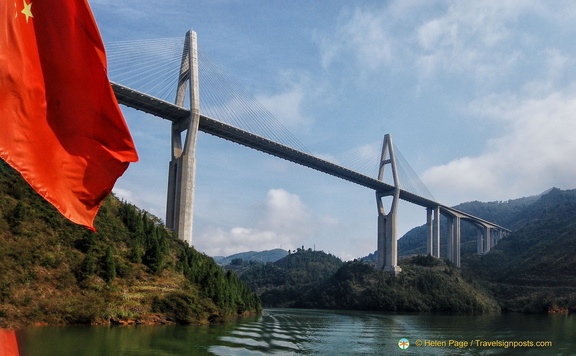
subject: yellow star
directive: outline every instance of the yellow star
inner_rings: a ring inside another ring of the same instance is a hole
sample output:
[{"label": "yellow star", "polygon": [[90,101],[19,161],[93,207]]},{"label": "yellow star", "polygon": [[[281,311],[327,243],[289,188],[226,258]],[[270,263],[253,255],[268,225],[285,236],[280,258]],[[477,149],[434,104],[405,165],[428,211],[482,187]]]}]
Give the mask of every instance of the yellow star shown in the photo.
[{"label": "yellow star", "polygon": [[32,3],[28,4],[27,5],[26,0],[23,0],[24,9],[20,12],[23,13],[26,17],[26,21],[28,24],[29,17],[34,18],[33,13],[32,15],[31,9]]}]

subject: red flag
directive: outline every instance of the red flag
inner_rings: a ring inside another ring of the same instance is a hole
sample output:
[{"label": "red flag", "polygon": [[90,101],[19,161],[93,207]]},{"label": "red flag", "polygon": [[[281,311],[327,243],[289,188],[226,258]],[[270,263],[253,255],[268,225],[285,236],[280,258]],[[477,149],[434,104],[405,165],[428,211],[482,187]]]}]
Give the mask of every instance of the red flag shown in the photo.
[{"label": "red flag", "polygon": [[19,353],[17,341],[15,333],[13,330],[4,330],[0,329],[0,356],[19,356]]},{"label": "red flag", "polygon": [[93,221],[103,200],[111,191],[115,182],[127,168],[129,163],[138,160],[134,144],[109,82],[104,47],[95,22],[86,0],[0,0],[1,31],[0,36],[0,156],[18,171],[36,191],[73,222],[93,228]]}]

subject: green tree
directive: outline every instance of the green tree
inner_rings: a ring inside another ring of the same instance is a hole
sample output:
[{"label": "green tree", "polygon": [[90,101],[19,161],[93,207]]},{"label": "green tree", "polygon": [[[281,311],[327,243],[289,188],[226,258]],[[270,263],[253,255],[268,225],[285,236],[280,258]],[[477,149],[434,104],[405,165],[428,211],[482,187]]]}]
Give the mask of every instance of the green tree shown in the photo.
[{"label": "green tree", "polygon": [[234,258],[230,263],[230,265],[239,266],[241,266],[243,263],[243,259],[241,258]]},{"label": "green tree", "polygon": [[78,273],[77,273],[80,280],[84,279],[90,276],[95,274],[96,270],[96,259],[92,250],[91,252],[87,253],[83,260],[79,269]]},{"label": "green tree", "polygon": [[19,234],[21,225],[27,214],[27,210],[23,202],[22,201],[18,201],[18,202],[14,208],[11,215],[8,218],[9,225],[11,230],[12,231]]},{"label": "green tree", "polygon": [[152,234],[148,239],[148,246],[146,251],[143,257],[143,263],[154,273],[159,273],[162,269],[164,260],[160,244],[157,238]]},{"label": "green tree", "polygon": [[104,279],[109,283],[113,281],[116,277],[117,272],[116,269],[116,263],[114,257],[113,250],[111,246],[109,246],[106,251],[106,253],[104,257]]}]

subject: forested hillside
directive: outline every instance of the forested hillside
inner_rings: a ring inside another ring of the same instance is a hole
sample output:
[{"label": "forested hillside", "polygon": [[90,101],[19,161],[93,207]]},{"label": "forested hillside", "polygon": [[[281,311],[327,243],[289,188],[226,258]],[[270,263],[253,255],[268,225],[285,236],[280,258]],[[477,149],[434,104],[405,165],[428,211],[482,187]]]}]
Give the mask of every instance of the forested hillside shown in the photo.
[{"label": "forested hillside", "polygon": [[400,311],[442,311],[465,312],[492,312],[500,310],[497,303],[481,286],[462,276],[457,268],[429,256],[420,256],[402,261],[403,272],[396,277],[384,272],[375,270],[373,265],[358,261],[344,263],[334,256],[318,251],[300,249],[273,264],[250,263],[238,270],[241,276],[261,297],[264,304],[268,306],[331,309],[350,309]]},{"label": "forested hillside", "polygon": [[260,309],[260,301],[235,274],[225,272],[210,258],[198,252],[173,236],[158,219],[135,207],[110,196],[105,201],[95,221],[96,233],[69,222],[32,190],[17,173],[4,163],[0,161],[0,327],[19,326],[33,324],[180,323],[205,323]]},{"label": "forested hillside", "polygon": [[274,263],[249,263],[240,269],[236,269],[240,276],[260,297],[265,306],[286,307],[292,307],[303,291],[313,288],[334,274],[343,263],[339,258],[321,251],[314,251],[301,248]]},{"label": "forested hillside", "polygon": [[522,217],[525,224],[493,248],[490,253],[482,256],[472,255],[465,262],[465,268],[478,278],[488,281],[494,294],[504,310],[537,312],[570,310],[576,312],[576,190],[562,191],[558,189],[553,189],[543,196],[532,206],[524,211]]},{"label": "forested hillside", "polygon": [[[539,215],[541,210],[554,205],[559,197],[559,192],[570,195],[572,191],[567,191],[563,192],[558,189],[552,189],[540,195],[510,200],[506,201],[486,202],[473,201],[460,204],[454,207],[457,209],[496,223],[509,229],[514,231],[522,227],[528,222],[535,218]],[[427,227],[424,224],[411,230],[399,239],[398,244],[399,256],[408,256],[416,254],[426,254],[426,243],[425,243]],[[463,222],[461,228],[462,254],[474,254],[476,251],[476,230],[472,225]],[[448,229],[446,219],[442,217],[441,222],[441,235],[442,233],[441,255],[446,255],[446,245]]]},{"label": "forested hillside", "polygon": [[[576,190],[552,189],[539,196],[503,202],[484,203],[474,202],[462,204],[457,208],[491,220],[515,230],[488,253],[482,256],[475,254],[475,232],[470,230],[467,245],[468,252],[462,255],[462,268],[457,268],[449,262],[422,255],[401,258],[399,262],[403,270],[397,277],[374,269],[373,265],[358,261],[343,263],[329,254],[301,249],[272,264],[246,263],[231,267],[239,272],[242,277],[262,298],[266,305],[312,308],[349,309],[400,311],[490,312],[500,310],[538,312],[576,311]],[[424,231],[421,236],[413,238],[412,254],[424,249]]]},{"label": "forested hillside", "polygon": [[307,308],[389,311],[475,313],[499,312],[500,308],[494,299],[483,287],[468,276],[462,274],[461,270],[452,265],[429,256],[415,256],[401,261],[402,271],[397,277],[385,272],[375,270],[373,265],[359,261],[348,262],[343,266],[329,279],[312,289],[303,291],[295,306]]},{"label": "forested hillside", "polygon": [[[489,253],[481,256],[476,254],[475,230],[469,226],[462,231],[462,265],[465,272],[484,285],[496,299],[503,310],[533,312],[562,311],[576,311],[576,190],[562,190],[553,188],[540,195],[501,202],[492,202],[488,203],[474,202],[459,204],[456,208],[498,223],[514,231],[494,247]],[[412,230],[399,240],[399,251],[403,256],[425,252],[425,239],[426,227],[422,226]],[[441,254],[445,256],[445,243]],[[447,231],[444,224],[442,230]]]}]

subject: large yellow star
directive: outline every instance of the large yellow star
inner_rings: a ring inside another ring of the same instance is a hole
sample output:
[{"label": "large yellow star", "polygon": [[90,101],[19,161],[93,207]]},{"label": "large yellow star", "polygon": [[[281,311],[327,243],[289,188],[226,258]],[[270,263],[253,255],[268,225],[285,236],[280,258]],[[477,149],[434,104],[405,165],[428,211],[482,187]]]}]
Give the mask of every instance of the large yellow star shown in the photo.
[{"label": "large yellow star", "polygon": [[29,4],[26,3],[26,0],[23,0],[24,9],[20,12],[26,16],[26,22],[28,23],[29,18],[34,18],[34,17],[31,11],[32,2]]}]

